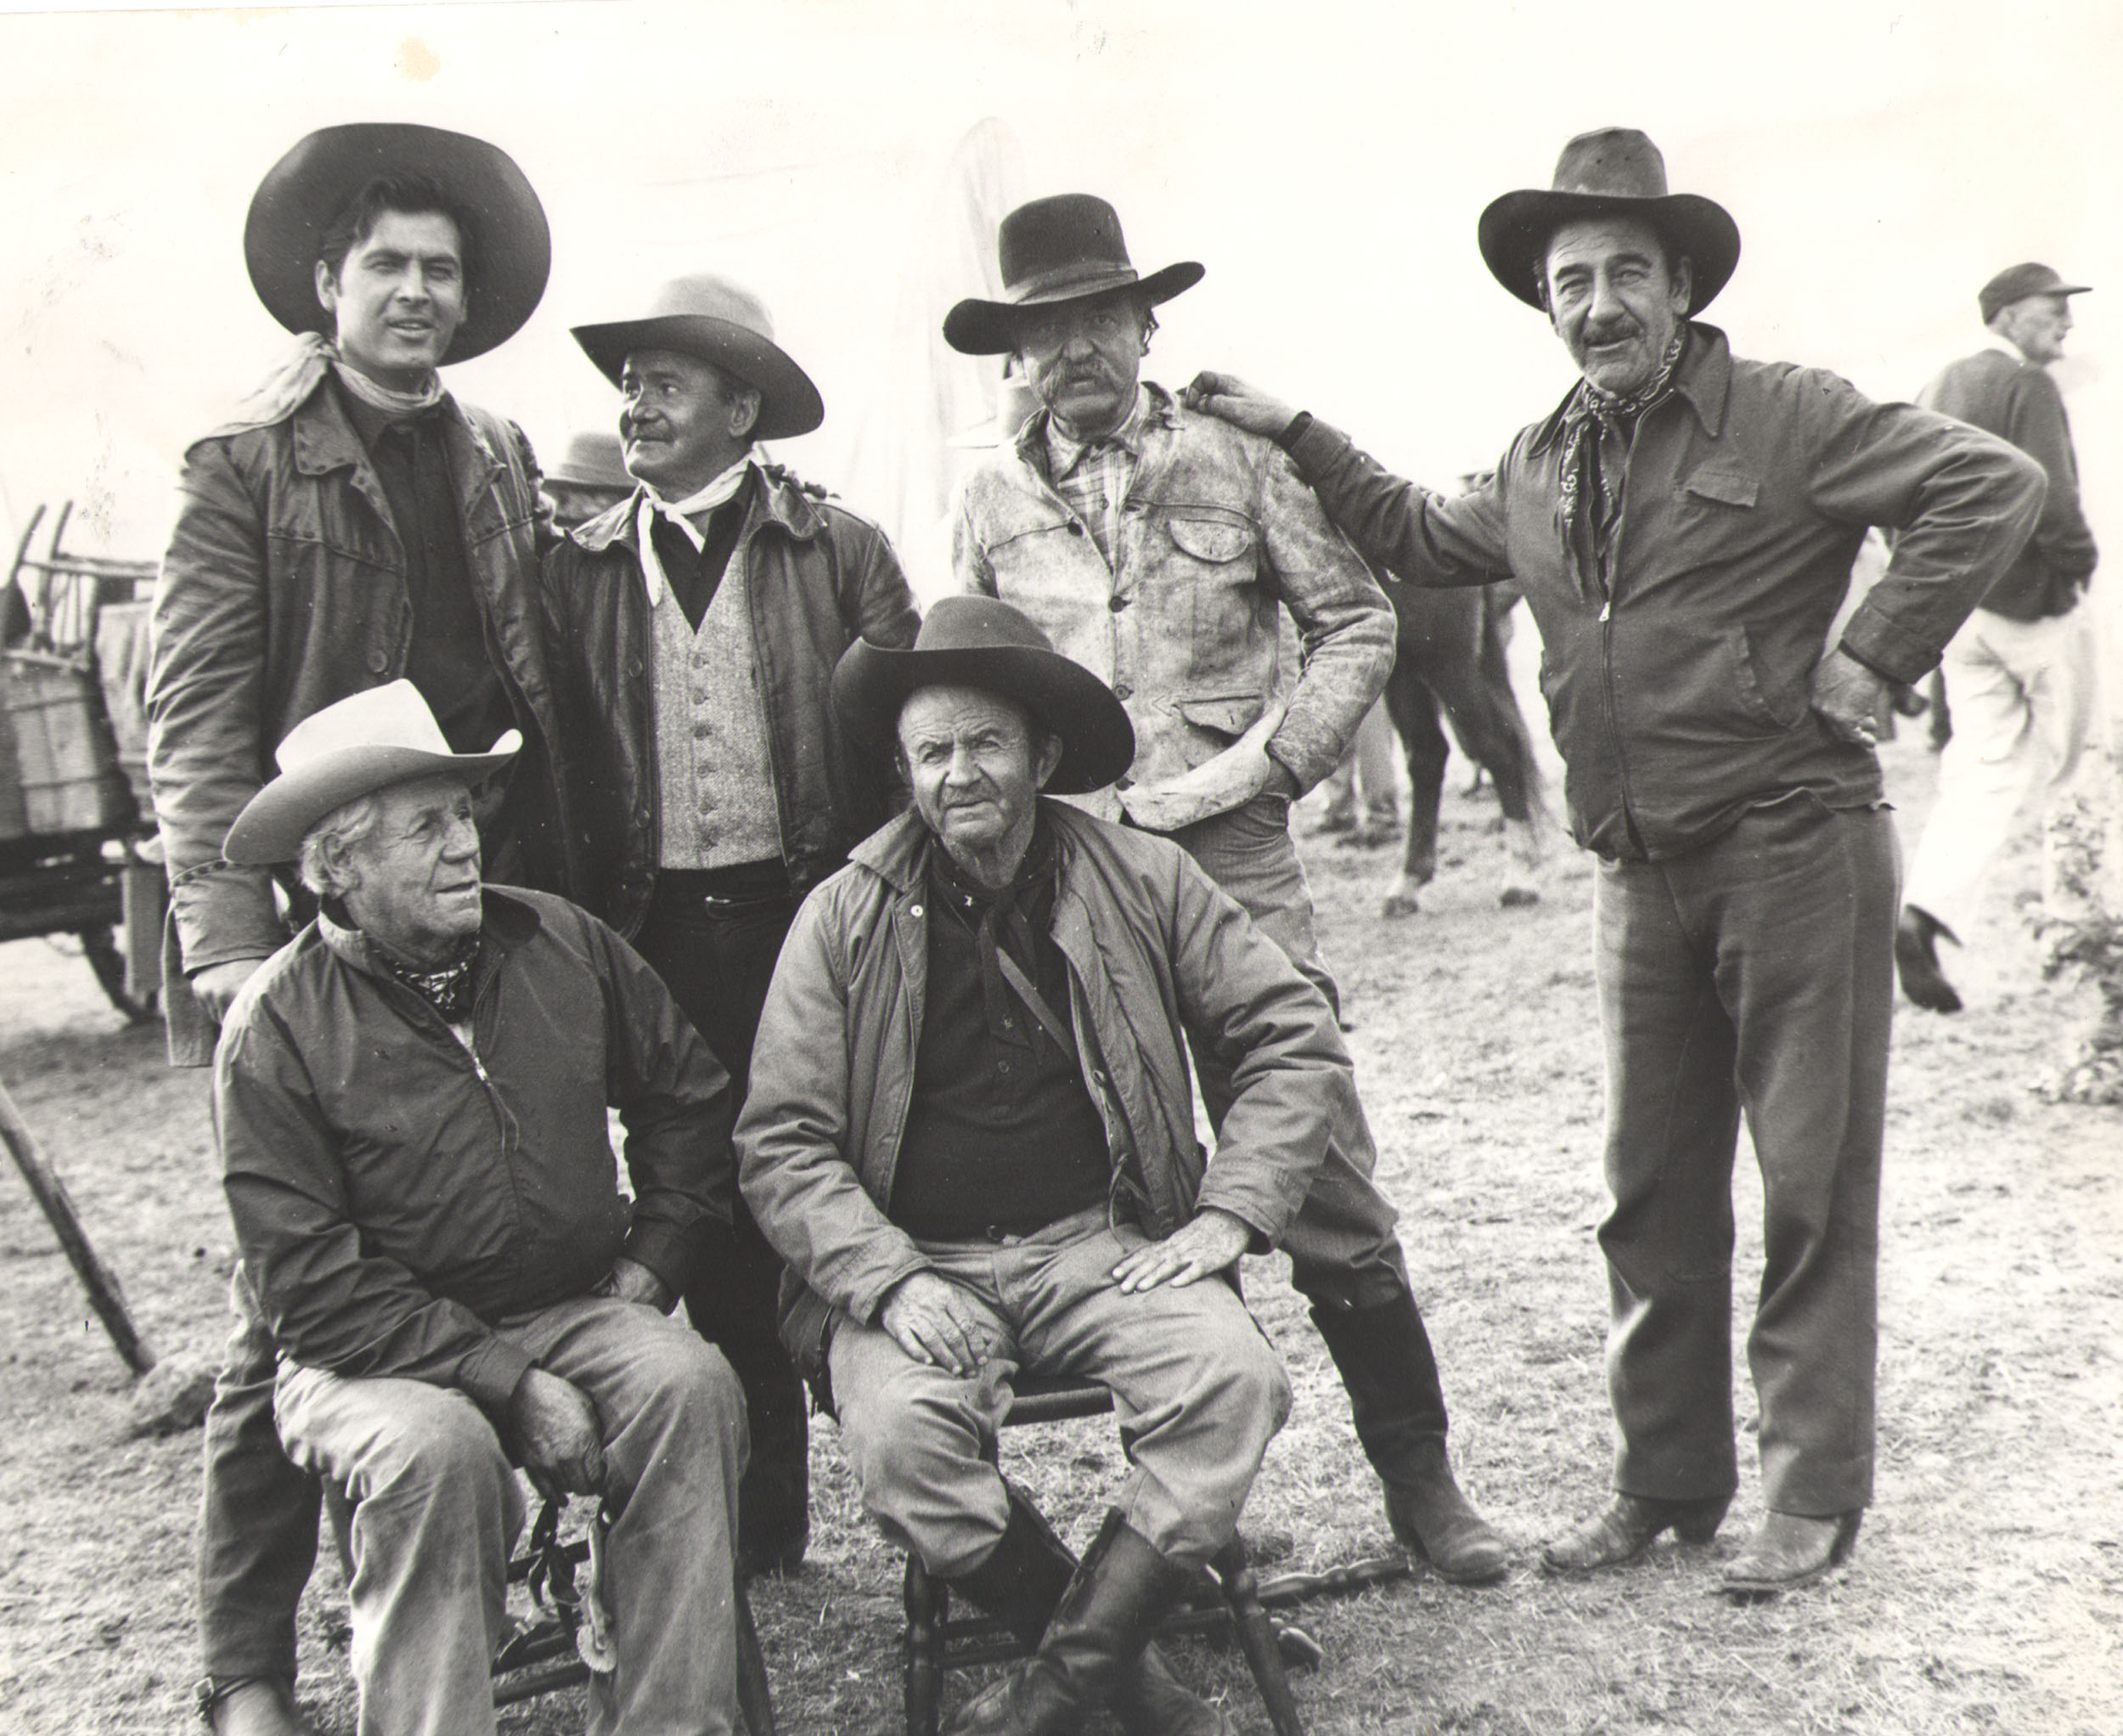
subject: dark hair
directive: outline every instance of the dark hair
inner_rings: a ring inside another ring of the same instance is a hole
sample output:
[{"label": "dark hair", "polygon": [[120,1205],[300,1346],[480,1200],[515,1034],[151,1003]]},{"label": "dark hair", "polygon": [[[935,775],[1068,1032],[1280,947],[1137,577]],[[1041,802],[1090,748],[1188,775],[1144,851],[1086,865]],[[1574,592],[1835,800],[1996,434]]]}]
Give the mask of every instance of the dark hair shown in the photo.
[{"label": "dark hair", "polygon": [[348,253],[369,239],[386,211],[407,215],[439,214],[451,219],[458,232],[460,262],[468,282],[473,273],[475,229],[462,209],[449,196],[439,182],[423,174],[395,174],[374,178],[366,183],[319,239],[318,256],[338,281]]}]

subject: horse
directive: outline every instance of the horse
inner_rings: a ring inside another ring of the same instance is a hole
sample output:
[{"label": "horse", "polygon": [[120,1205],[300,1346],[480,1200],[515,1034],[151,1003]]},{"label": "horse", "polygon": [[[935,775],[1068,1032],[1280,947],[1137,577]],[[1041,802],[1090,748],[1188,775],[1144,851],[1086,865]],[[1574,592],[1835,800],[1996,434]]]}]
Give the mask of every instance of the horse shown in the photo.
[{"label": "horse", "polygon": [[1394,606],[1397,626],[1395,665],[1383,691],[1388,714],[1402,741],[1411,787],[1403,869],[1382,905],[1385,917],[1412,916],[1420,909],[1420,891],[1434,877],[1439,805],[1450,747],[1439,716],[1448,720],[1462,748],[1490,777],[1502,811],[1507,864],[1499,892],[1499,903],[1509,908],[1538,902],[1537,876],[1546,845],[1541,775],[1508,675],[1505,651],[1509,635],[1508,612],[1518,598],[1512,586],[1435,588],[1405,585],[1381,574],[1381,583]]}]

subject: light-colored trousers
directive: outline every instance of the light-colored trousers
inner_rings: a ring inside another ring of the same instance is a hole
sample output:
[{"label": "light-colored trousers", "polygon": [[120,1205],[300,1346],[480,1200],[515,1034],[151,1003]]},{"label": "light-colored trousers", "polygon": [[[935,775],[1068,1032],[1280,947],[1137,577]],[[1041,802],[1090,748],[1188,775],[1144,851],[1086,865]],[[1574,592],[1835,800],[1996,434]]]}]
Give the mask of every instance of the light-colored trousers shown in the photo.
[{"label": "light-colored trousers", "polygon": [[1354,820],[1360,793],[1364,815],[1374,823],[1398,821],[1396,737],[1382,699],[1366,713],[1336,768],[1325,781],[1328,793],[1327,814]]},{"label": "light-colored trousers", "polygon": [[[2025,623],[1977,609],[1948,645],[1941,663],[1953,733],[1940,758],[1937,798],[1910,868],[1903,903],[1924,910],[1965,945],[1986,877],[2024,799],[2038,786],[2053,792],[2071,778],[2086,741],[2095,703],[2093,629],[2084,603],[2064,615]],[[2045,847],[2045,895],[2050,892],[2053,873]]]},{"label": "light-colored trousers", "polygon": [[[583,1297],[507,1323],[502,1330],[549,1371],[582,1388],[594,1405],[604,1436],[609,1529],[604,1592],[619,1663],[612,1674],[591,1678],[587,1728],[593,1736],[727,1736],[736,1728],[732,1536],[747,1435],[741,1389],[720,1355],[685,1325],[634,1303]],[[482,1736],[495,1730],[489,1664],[503,1637],[508,1553],[525,1519],[521,1485],[488,1417],[463,1392],[408,1378],[349,1378],[284,1362],[275,1388],[275,1414],[290,1457],[347,1490],[352,1501],[352,1668],[358,1689],[361,1736]]]},{"label": "light-colored trousers", "polygon": [[1140,1536],[1174,1562],[1202,1564],[1230,1539],[1268,1444],[1287,1416],[1291,1393],[1281,1366],[1231,1286],[1216,1279],[1123,1294],[1109,1274],[1145,1237],[1130,1225],[1107,1229],[1102,1208],[1069,1216],[1028,1238],[918,1243],[938,1274],[960,1287],[988,1328],[990,1361],[967,1378],[909,1356],[882,1327],[838,1317],[828,1352],[842,1446],[870,1511],[894,1544],[916,1552],[930,1571],[949,1579],[977,1569],[999,1542],[1009,1519],[1007,1491],[988,1457],[1017,1372],[1094,1379],[1110,1388],[1131,1472],[1112,1501]]}]

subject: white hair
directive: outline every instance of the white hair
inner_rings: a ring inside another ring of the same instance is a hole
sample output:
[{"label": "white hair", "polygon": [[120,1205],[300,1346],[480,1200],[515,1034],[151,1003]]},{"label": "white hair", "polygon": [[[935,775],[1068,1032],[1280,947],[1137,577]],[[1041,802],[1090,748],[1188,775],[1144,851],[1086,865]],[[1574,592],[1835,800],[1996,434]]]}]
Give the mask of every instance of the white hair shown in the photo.
[{"label": "white hair", "polygon": [[373,832],[380,819],[381,805],[375,792],[357,797],[331,811],[310,828],[301,843],[297,870],[301,882],[320,899],[339,898],[352,888],[342,875],[344,853]]}]

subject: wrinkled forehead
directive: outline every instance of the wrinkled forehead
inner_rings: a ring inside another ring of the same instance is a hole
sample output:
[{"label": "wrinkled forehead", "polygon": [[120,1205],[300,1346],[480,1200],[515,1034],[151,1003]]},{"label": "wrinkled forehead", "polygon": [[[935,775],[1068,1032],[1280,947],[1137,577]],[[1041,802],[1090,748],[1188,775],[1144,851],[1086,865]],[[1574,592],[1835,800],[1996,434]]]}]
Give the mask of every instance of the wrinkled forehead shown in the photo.
[{"label": "wrinkled forehead", "polygon": [[898,718],[898,735],[903,747],[910,748],[922,741],[949,741],[986,732],[1010,741],[1030,741],[1034,731],[1029,711],[994,690],[955,684],[938,684],[917,689],[904,702]]},{"label": "wrinkled forehead", "polygon": [[402,833],[429,823],[469,811],[471,789],[465,778],[453,774],[437,774],[391,784],[375,792],[379,813],[379,830],[387,834]]},{"label": "wrinkled forehead", "polygon": [[1619,214],[1572,220],[1557,225],[1549,237],[1545,258],[1546,269],[1551,278],[1568,268],[1596,269],[1630,260],[1665,268],[1671,263],[1663,236],[1653,223],[1642,217]]}]

